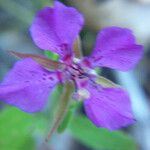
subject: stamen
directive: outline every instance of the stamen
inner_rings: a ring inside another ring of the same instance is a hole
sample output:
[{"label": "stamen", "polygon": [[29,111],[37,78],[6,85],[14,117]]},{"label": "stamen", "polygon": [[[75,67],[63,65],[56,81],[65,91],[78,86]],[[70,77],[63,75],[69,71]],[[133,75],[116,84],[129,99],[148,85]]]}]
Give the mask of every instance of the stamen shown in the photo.
[{"label": "stamen", "polygon": [[90,72],[91,75],[97,75],[97,72],[93,69],[91,69]]},{"label": "stamen", "polygon": [[83,99],[88,99],[90,96],[90,94],[88,90],[84,89],[80,89],[79,88],[78,93],[82,100]]},{"label": "stamen", "polygon": [[80,59],[74,57],[73,60],[74,63],[79,63],[80,61]]}]

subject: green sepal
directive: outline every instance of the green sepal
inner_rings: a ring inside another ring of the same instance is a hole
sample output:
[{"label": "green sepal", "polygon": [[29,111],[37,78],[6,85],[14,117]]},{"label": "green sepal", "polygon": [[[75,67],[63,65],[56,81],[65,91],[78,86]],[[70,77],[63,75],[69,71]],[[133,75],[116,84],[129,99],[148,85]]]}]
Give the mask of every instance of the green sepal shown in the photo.
[{"label": "green sepal", "polygon": [[122,88],[117,84],[116,84],[108,79],[102,76],[98,76],[96,80],[96,83],[101,85],[102,87],[107,88]]},{"label": "green sepal", "polygon": [[53,52],[49,50],[45,50],[44,52],[45,56],[46,56],[52,60],[56,61],[57,60],[59,59],[59,55],[58,54]]},{"label": "green sepal", "polygon": [[54,119],[52,123],[51,129],[50,130],[45,141],[48,142],[48,141],[51,137],[52,135],[57,129],[63,120],[65,116],[66,112],[68,108],[71,96],[74,89],[74,87],[72,83],[70,82],[66,82],[64,85],[63,92],[60,100],[58,106]]},{"label": "green sepal", "polygon": [[59,126],[57,130],[58,133],[63,133],[68,126],[73,116],[75,110],[79,105],[80,104],[76,101],[73,101],[69,107],[65,116],[62,122]]},{"label": "green sepal", "polygon": [[58,133],[63,133],[68,126],[68,123],[69,125],[71,118],[72,120],[73,110],[71,109],[70,108],[67,112],[67,113],[64,118],[64,119],[60,125],[57,130]]}]

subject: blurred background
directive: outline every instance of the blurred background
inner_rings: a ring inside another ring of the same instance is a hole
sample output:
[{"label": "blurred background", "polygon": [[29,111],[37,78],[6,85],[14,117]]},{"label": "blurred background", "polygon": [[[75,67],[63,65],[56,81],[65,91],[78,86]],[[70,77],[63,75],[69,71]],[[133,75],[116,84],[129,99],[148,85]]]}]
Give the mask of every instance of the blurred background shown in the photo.
[{"label": "blurred background", "polygon": [[[60,1],[67,5],[75,7],[81,12],[82,12],[85,18],[85,26],[81,32],[82,46],[84,55],[89,55],[94,45],[97,32],[102,28],[108,26],[117,26],[129,28],[133,30],[134,34],[137,38],[138,43],[144,45],[144,55],[142,60],[135,69],[129,72],[125,73],[107,69],[102,69],[102,75],[124,86],[128,91],[131,97],[133,109],[137,122],[135,124],[118,132],[111,133],[102,129],[95,129],[92,125],[87,123],[87,128],[83,129],[82,128],[86,120],[79,118],[71,123],[68,129],[62,134],[55,134],[52,139],[47,145],[43,144],[43,140],[47,134],[53,114],[49,113],[49,108],[53,109],[51,102],[44,112],[33,114],[27,114],[15,108],[7,106],[3,103],[0,103],[0,150],[150,150],[150,0],[64,0]],[[12,50],[20,52],[42,54],[42,51],[37,48],[32,42],[29,30],[33,17],[38,10],[45,6],[52,6],[53,0],[0,0],[0,80],[2,80],[7,71],[13,66],[17,59],[9,54],[6,50]],[[53,100],[58,99],[57,88],[53,96]],[[84,114],[81,106],[77,113]],[[91,131],[91,133],[86,133]]]}]

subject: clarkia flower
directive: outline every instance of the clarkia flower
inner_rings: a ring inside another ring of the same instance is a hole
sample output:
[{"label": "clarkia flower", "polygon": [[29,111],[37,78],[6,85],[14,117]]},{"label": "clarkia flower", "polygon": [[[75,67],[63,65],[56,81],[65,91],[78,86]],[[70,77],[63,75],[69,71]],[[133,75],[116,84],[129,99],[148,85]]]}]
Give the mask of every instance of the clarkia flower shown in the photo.
[{"label": "clarkia flower", "polygon": [[[103,29],[98,33],[95,46],[90,56],[78,58],[76,58],[77,54],[74,49],[74,44],[84,23],[84,18],[75,8],[65,6],[61,3],[56,1],[53,8],[49,7],[46,7],[39,11],[36,16],[30,29],[33,40],[38,47],[44,50],[50,50],[58,54],[60,58],[58,62],[50,61],[43,57],[32,56],[27,54],[16,54],[21,56],[19,57],[26,58],[17,62],[13,68],[7,75],[4,80],[0,85],[0,99],[7,103],[15,106],[26,112],[35,112],[41,110],[46,104],[49,94],[56,85],[65,83],[67,81],[73,82],[75,86],[75,90],[73,97],[78,100],[83,99],[85,111],[89,119],[98,127],[103,127],[112,130],[129,125],[135,121],[132,113],[130,100],[127,92],[120,87],[102,77],[99,77],[94,70],[97,67],[107,67],[123,71],[127,71],[133,68],[137,64],[141,57],[143,52],[143,46],[136,44],[135,37],[129,29],[117,27],[108,27]],[[54,65],[57,69],[52,70],[50,65]],[[103,83],[107,81],[107,85]]]}]

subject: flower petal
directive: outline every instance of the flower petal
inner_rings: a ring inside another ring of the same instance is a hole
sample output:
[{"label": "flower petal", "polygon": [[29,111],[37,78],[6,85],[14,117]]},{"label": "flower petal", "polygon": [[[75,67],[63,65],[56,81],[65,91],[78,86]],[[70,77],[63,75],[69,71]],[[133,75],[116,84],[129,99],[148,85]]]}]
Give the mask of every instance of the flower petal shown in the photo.
[{"label": "flower petal", "polygon": [[36,62],[29,58],[28,58],[17,62],[13,69],[10,71],[4,80],[0,85],[0,100],[1,100],[7,103],[15,106],[26,112],[33,112],[38,111],[43,108],[48,98],[48,96],[53,87],[58,83],[58,79],[56,74],[55,72],[51,72],[44,69]]},{"label": "flower petal", "polygon": [[107,128],[110,130],[115,130],[133,123],[134,121],[132,112],[131,107],[130,101],[127,93],[121,89],[119,88],[105,88],[98,90],[96,87],[92,86],[87,90],[89,90],[91,95],[90,96],[87,100],[84,101],[84,105],[86,113],[90,120],[98,127],[102,127]]},{"label": "flower petal", "polygon": [[136,44],[134,35],[132,33],[129,29],[117,27],[109,27],[105,28],[98,34],[95,47],[93,51],[93,52],[89,58],[90,62],[91,62],[93,67],[103,66],[105,67],[109,67],[115,69],[121,70],[122,71],[126,71],[133,68],[138,62],[141,59],[143,51],[143,46],[139,45]]},{"label": "flower petal", "polygon": [[57,53],[62,57],[69,54],[70,56],[74,40],[76,39],[84,23],[84,20],[81,14],[75,9],[71,7],[68,7],[57,1],[55,1],[54,6],[53,8],[47,7],[46,7],[39,11],[33,22],[33,23],[30,29],[32,37],[36,45],[42,49],[46,50],[50,50]]}]

